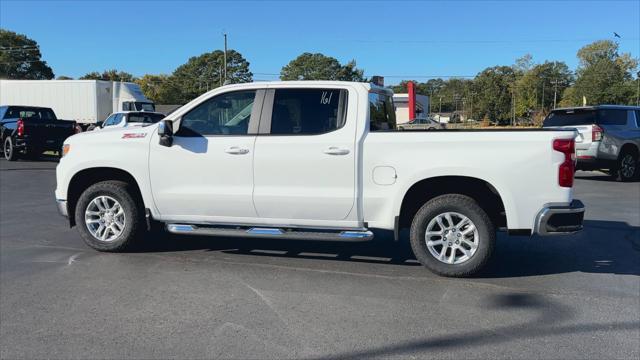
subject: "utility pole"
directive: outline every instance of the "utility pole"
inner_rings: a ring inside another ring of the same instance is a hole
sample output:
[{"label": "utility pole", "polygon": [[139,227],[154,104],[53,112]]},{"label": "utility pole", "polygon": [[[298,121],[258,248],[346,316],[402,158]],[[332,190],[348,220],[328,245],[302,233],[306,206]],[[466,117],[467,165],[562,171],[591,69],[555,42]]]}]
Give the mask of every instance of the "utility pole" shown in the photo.
[{"label": "utility pole", "polygon": [[473,100],[475,93],[473,92],[471,92],[470,97],[470,113],[469,118],[473,118]]},{"label": "utility pole", "polygon": [[432,102],[433,95],[434,91],[433,86],[430,90],[429,105],[429,109],[428,113],[431,114],[433,113]]},{"label": "utility pole", "polygon": [[223,84],[226,83],[227,79],[227,34],[225,33],[223,34],[224,38],[224,64],[223,79]]},{"label": "utility pole", "polygon": [[515,124],[515,89],[512,89],[512,118],[511,125],[514,126]]},{"label": "utility pole", "polygon": [[541,111],[544,111],[544,102],[545,86],[545,82],[543,78],[542,91]]},{"label": "utility pole", "polygon": [[557,103],[557,87],[558,81],[556,78],[553,82],[554,86],[554,107],[553,107],[555,110]]},{"label": "utility pole", "polygon": [[[636,80],[638,84],[637,85],[637,106],[640,106],[640,71],[638,71],[636,75],[637,75],[637,79]],[[636,120],[638,120],[637,118]]]},{"label": "utility pole", "polygon": [[439,99],[439,112],[441,115],[442,111],[442,96],[440,96]]}]

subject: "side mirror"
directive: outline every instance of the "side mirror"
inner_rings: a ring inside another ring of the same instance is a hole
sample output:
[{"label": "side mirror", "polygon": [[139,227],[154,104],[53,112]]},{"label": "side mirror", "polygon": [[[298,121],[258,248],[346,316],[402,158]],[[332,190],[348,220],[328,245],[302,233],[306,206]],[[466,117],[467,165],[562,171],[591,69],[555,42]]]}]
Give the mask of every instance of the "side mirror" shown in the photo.
[{"label": "side mirror", "polygon": [[158,130],[159,138],[160,136],[159,143],[160,145],[170,147],[172,146],[173,138],[173,129],[172,122],[167,120],[163,120],[159,122]]}]

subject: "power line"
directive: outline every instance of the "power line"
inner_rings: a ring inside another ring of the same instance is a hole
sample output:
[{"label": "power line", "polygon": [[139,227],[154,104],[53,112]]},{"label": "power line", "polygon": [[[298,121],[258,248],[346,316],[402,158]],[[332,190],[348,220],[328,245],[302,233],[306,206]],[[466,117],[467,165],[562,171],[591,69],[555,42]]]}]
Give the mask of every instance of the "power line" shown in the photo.
[{"label": "power line", "polygon": [[[466,39],[458,40],[386,40],[364,39],[355,39],[353,40],[345,40],[348,41],[367,43],[432,43],[436,44],[459,43],[465,43],[469,44],[476,43],[480,44],[503,43],[545,43],[552,42],[556,43],[567,42],[592,42],[604,39],[513,39],[509,40],[505,39],[486,40],[472,39],[464,40]],[[619,39],[616,41],[638,41],[640,38],[625,38],[623,39]]]}]

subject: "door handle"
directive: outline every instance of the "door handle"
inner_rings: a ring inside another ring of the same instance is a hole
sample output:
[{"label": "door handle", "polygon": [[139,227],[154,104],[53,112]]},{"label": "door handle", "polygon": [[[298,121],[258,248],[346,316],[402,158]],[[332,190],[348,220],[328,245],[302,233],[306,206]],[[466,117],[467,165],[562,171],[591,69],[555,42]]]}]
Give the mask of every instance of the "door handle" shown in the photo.
[{"label": "door handle", "polygon": [[239,155],[243,155],[249,153],[249,149],[237,147],[238,146],[233,146],[226,149],[225,152],[229,154]]},{"label": "door handle", "polygon": [[350,151],[349,149],[332,146],[324,150],[325,155],[326,154],[333,155],[346,155],[350,153]]}]

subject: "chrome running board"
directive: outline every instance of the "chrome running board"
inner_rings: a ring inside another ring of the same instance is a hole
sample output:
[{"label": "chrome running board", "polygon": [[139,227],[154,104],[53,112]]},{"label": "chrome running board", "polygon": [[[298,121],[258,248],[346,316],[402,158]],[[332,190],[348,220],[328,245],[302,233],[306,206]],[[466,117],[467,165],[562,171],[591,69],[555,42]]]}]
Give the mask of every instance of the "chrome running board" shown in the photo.
[{"label": "chrome running board", "polygon": [[174,234],[187,234],[192,235],[215,236],[258,238],[268,238],[325,241],[337,241],[360,242],[372,240],[374,235],[371,231],[367,230],[358,231],[350,230],[334,230],[286,229],[262,227],[256,227],[208,226],[189,224],[178,224],[170,223],[166,225],[167,231]]}]

